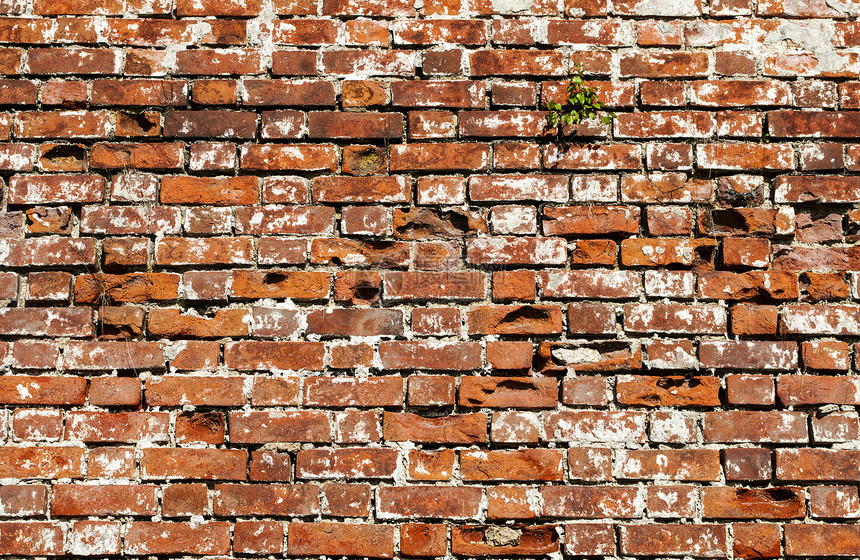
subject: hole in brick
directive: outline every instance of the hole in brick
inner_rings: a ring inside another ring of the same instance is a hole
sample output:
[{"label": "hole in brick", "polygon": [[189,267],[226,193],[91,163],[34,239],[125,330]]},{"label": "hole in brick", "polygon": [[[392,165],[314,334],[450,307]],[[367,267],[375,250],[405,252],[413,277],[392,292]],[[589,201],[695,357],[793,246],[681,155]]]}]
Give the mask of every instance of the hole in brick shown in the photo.
[{"label": "hole in brick", "polygon": [[694,247],[694,258],[691,266],[695,269],[702,269],[713,270],[716,251],[716,246],[704,245],[702,246]]},{"label": "hole in brick", "polygon": [[546,321],[550,319],[550,315],[548,311],[528,306],[523,306],[510,312],[503,316],[498,322],[498,324],[509,323],[513,323],[521,321]]},{"label": "hole in brick", "polygon": [[495,388],[500,388],[514,390],[533,390],[537,388],[535,384],[531,382],[513,380],[504,380],[497,384]]},{"label": "hole in brick", "polygon": [[697,379],[682,379],[662,378],[656,382],[658,387],[669,390],[674,388],[685,387],[693,388],[701,384],[701,381]]},{"label": "hole in brick", "polygon": [[286,275],[282,273],[271,272],[264,275],[263,283],[268,285],[281,283],[287,279]]},{"label": "hole in brick", "polygon": [[375,299],[379,293],[379,287],[372,285],[361,285],[354,288],[354,293],[356,298],[362,300],[367,301]]},{"label": "hole in brick", "polygon": [[223,426],[223,418],[221,414],[217,413],[197,413],[190,416],[190,423],[193,428],[208,431],[214,434],[219,433]]},{"label": "hole in brick", "polygon": [[82,162],[86,156],[86,151],[82,146],[72,145],[56,145],[45,152],[43,158],[51,160],[58,163],[62,161],[70,163]]},{"label": "hole in brick", "polygon": [[148,118],[146,114],[142,113],[126,113],[125,116],[131,120],[140,127],[141,131],[147,132],[155,127],[155,123]]}]

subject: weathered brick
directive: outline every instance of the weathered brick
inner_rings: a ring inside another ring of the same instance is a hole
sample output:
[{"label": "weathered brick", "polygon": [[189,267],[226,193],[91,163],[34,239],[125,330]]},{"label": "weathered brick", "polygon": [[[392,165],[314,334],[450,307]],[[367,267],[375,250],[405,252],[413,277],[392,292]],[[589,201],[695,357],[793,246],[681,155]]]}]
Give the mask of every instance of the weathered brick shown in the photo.
[{"label": "weathered brick", "polygon": [[51,514],[59,517],[74,516],[102,516],[106,515],[139,516],[156,514],[158,502],[156,496],[157,487],[153,485],[106,485],[102,486],[88,485],[76,485],[58,484],[53,487]]},{"label": "weathered brick", "polygon": [[319,512],[318,487],[314,485],[297,484],[291,485],[259,485],[217,484],[214,491],[215,497],[213,504],[213,513],[220,516],[241,516],[256,515],[279,516],[299,516],[314,515]]},{"label": "weathered brick", "polygon": [[780,442],[803,443],[809,440],[807,429],[807,414],[800,412],[793,412],[771,411],[764,412],[742,411],[728,411],[724,412],[706,412],[703,419],[703,433],[705,441],[718,442]]},{"label": "weathered brick", "polygon": [[720,478],[720,460],[718,451],[711,449],[700,450],[696,449],[678,450],[668,450],[641,450],[617,451],[616,456],[616,471],[619,478],[642,479],[665,478],[674,480],[691,481],[714,481]]},{"label": "weathered brick", "polygon": [[380,487],[377,496],[377,516],[382,519],[411,518],[466,519],[473,519],[478,516],[480,507],[479,503],[483,492],[480,487],[466,486],[461,487],[423,486],[414,485],[406,487]]},{"label": "weathered brick", "polygon": [[295,522],[288,525],[288,554],[297,556],[336,555],[361,556],[375,558],[392,558],[394,553],[394,528],[386,525],[335,523],[307,523]]},{"label": "weathered brick", "polygon": [[230,524],[225,522],[208,522],[200,524],[193,524],[186,522],[152,522],[136,521],[128,524],[124,542],[125,553],[138,555],[145,554],[158,554],[162,555],[177,554],[210,555],[227,554],[230,549]]},{"label": "weathered brick", "polygon": [[434,418],[426,418],[413,414],[407,413],[385,412],[383,422],[383,438],[389,441],[404,441],[450,443],[474,443],[487,441],[486,415],[482,413],[463,414]]},{"label": "weathered brick", "polygon": [[540,513],[542,517],[552,517],[582,519],[596,519],[609,517],[618,518],[633,518],[639,516],[641,506],[637,504],[639,491],[636,487],[607,486],[603,487],[589,486],[566,486],[552,485],[539,488],[539,493],[542,503]]},{"label": "weathered brick", "polygon": [[247,480],[246,472],[248,459],[246,450],[216,449],[144,448],[140,462],[141,478],[150,480],[177,479],[230,480]]},{"label": "weathered brick", "polygon": [[73,411],[66,417],[65,439],[87,442],[114,443],[132,443],[146,438],[154,442],[165,442],[169,439],[168,434],[169,418],[166,413],[132,412],[112,413]]},{"label": "weathered brick", "polygon": [[661,555],[707,557],[726,557],[728,553],[726,527],[721,525],[625,525],[620,528],[620,539],[619,548],[622,554],[639,555]]}]

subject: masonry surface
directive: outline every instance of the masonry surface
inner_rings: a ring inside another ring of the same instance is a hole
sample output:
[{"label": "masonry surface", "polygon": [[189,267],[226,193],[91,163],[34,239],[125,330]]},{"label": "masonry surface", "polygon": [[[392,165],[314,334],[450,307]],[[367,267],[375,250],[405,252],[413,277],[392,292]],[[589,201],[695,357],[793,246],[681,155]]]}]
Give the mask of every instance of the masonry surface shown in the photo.
[{"label": "masonry surface", "polygon": [[[551,557],[751,558],[860,556],[860,422],[860,173],[860,5],[853,0],[202,0],[0,0],[0,301],[0,555],[15,557]],[[544,130],[546,101],[564,101],[566,80],[577,64],[617,119],[578,124],[560,144]]]}]

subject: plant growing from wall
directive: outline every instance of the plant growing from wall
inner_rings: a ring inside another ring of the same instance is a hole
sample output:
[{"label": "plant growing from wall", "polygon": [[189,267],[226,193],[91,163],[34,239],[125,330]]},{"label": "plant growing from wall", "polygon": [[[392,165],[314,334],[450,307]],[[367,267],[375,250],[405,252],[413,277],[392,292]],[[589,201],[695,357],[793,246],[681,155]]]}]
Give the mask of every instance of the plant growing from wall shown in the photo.
[{"label": "plant growing from wall", "polygon": [[593,88],[586,85],[579,65],[576,65],[574,72],[570,78],[567,88],[567,99],[563,104],[551,100],[547,101],[547,123],[556,139],[562,143],[564,138],[563,127],[576,125],[587,119],[597,118],[600,112],[604,112],[601,121],[605,124],[609,124],[617,115],[613,112],[605,112],[604,103],[597,99],[599,92],[598,88]]}]

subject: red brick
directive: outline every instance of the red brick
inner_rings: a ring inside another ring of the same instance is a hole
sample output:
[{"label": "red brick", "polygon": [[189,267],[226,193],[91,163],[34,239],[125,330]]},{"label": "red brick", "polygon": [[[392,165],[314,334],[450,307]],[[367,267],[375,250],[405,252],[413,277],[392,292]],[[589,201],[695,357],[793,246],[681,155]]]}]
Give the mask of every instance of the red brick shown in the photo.
[{"label": "red brick", "polygon": [[402,137],[403,118],[400,114],[390,113],[352,113],[330,112],[309,112],[308,117],[308,138],[341,139],[386,138],[398,138]]},{"label": "red brick", "polygon": [[553,145],[548,146],[544,151],[543,163],[545,167],[561,170],[573,169],[588,170],[636,170],[641,168],[641,155],[639,146],[620,144],[609,144],[599,145],[594,144],[590,145],[578,145],[570,146],[563,152]]},{"label": "red brick", "polygon": [[404,487],[380,487],[377,496],[377,514],[379,518],[389,519],[394,518],[472,519],[478,517],[482,488],[466,486],[462,487],[424,486],[413,485]]},{"label": "red brick", "polygon": [[730,375],[726,377],[726,394],[730,404],[751,405],[772,406],[775,401],[774,383],[772,377],[763,375]]},{"label": "red brick", "polygon": [[87,442],[112,443],[131,443],[147,438],[154,442],[166,442],[168,438],[169,417],[166,413],[148,412],[126,412],[116,413],[73,411],[67,417],[66,422],[65,439]]},{"label": "red brick", "polygon": [[197,413],[185,412],[176,417],[175,434],[177,443],[201,443],[217,445],[224,443],[225,435],[225,424],[224,415],[219,412],[205,412]]},{"label": "red brick", "polygon": [[213,513],[218,516],[248,516],[252,515],[273,516],[287,516],[314,515],[319,512],[318,487],[314,485],[297,484],[285,485],[272,484],[268,485],[261,484],[249,485],[227,484],[216,484],[214,491]]},{"label": "red brick", "polygon": [[521,486],[494,486],[487,489],[487,518],[508,520],[515,519],[535,519],[540,513],[538,505],[534,503],[536,494],[535,489]]},{"label": "red brick", "polygon": [[370,202],[393,203],[406,203],[410,201],[410,183],[405,177],[318,177],[313,180],[312,187],[313,198],[314,202],[340,203]]},{"label": "red brick", "polygon": [[179,75],[198,75],[205,76],[257,74],[262,72],[264,68],[261,53],[253,49],[226,49],[220,50],[198,49],[196,50],[181,50],[176,53],[176,68],[175,73]]},{"label": "red brick", "polygon": [[613,526],[608,524],[582,523],[564,524],[565,536],[565,553],[572,555],[613,555],[615,551],[615,532]]},{"label": "red brick", "polygon": [[542,481],[563,480],[564,453],[559,450],[535,449],[537,450],[460,452],[460,464],[461,474],[466,481],[510,480],[523,481]]},{"label": "red brick", "polygon": [[366,517],[369,511],[370,505],[370,485],[366,484],[352,484],[328,483],[323,486],[323,493],[327,505],[324,505],[323,512],[327,514],[348,517]]},{"label": "red brick", "polygon": [[20,409],[15,411],[12,417],[13,427],[13,438],[17,441],[23,440],[30,441],[58,441],[62,435],[62,411],[45,409],[35,410]]},{"label": "red brick", "polygon": [[618,401],[622,404],[632,406],[712,407],[720,405],[719,391],[720,387],[720,380],[716,377],[695,377],[689,378],[677,376],[668,377],[646,376],[634,376],[627,375],[616,377],[616,392]]},{"label": "red brick", "polygon": [[788,519],[805,517],[806,511],[806,504],[805,495],[802,489],[797,487],[778,487],[762,489],[754,488],[728,488],[708,487],[702,489],[703,514],[705,518],[766,519]]},{"label": "red brick", "polygon": [[47,497],[47,487],[43,485],[33,484],[28,485],[6,485],[0,486],[0,501],[4,506],[5,515],[14,517],[25,516],[44,515],[46,511]]},{"label": "red brick", "polygon": [[277,145],[257,144],[243,147],[240,155],[241,169],[255,171],[275,170],[282,171],[335,171],[337,166],[336,150],[330,145]]},{"label": "red brick", "polygon": [[396,300],[421,300],[425,299],[450,300],[484,299],[486,293],[483,273],[471,271],[460,272],[386,272],[384,282],[384,294],[387,299]]},{"label": "red brick", "polygon": [[465,371],[481,368],[481,349],[479,343],[469,342],[439,342],[409,341],[382,341],[379,346],[380,358],[384,369],[417,369]]},{"label": "red brick", "polygon": [[789,145],[780,144],[718,144],[697,145],[697,158],[700,168],[704,169],[725,170],[789,170],[794,168],[794,155]]},{"label": "red brick", "polygon": [[348,407],[355,406],[362,407],[401,406],[403,399],[403,381],[401,377],[395,376],[383,376],[367,378],[347,378],[313,377],[306,378],[304,385],[304,405],[309,406],[338,407]]},{"label": "red brick", "polygon": [[583,341],[570,343],[552,343],[542,342],[535,357],[535,368],[544,372],[560,372],[575,368],[577,372],[597,371],[636,370],[642,367],[641,345],[637,342],[600,341],[592,342]]},{"label": "red brick", "polygon": [[823,555],[828,556],[853,556],[860,552],[860,534],[854,525],[824,525],[798,524],[785,527],[786,553],[790,555],[803,556]]},{"label": "red brick", "polygon": [[817,486],[810,488],[810,509],[813,517],[824,518],[856,518],[860,512],[860,501],[856,487],[847,486]]},{"label": "red brick", "polygon": [[616,464],[620,464],[621,478],[640,479],[668,478],[675,480],[700,481],[717,481],[720,476],[720,461],[719,452],[713,449],[699,450],[695,449],[677,450],[640,450],[620,451],[616,453]]},{"label": "red brick", "polygon": [[240,406],[245,405],[246,399],[244,392],[243,379],[238,377],[192,377],[166,375],[148,378],[145,382],[146,404],[152,406],[178,406],[188,404],[198,406]]},{"label": "red brick", "polygon": [[284,524],[277,521],[238,521],[234,527],[233,542],[233,552],[244,554],[278,554],[282,552],[284,541]]},{"label": "red brick", "polygon": [[511,534],[498,532],[499,527],[491,526],[468,526],[452,527],[452,551],[457,555],[479,556],[510,555],[536,555],[558,553],[559,549],[559,536],[555,526],[546,525],[542,526],[528,526],[518,525],[504,526]]},{"label": "red brick", "polygon": [[455,459],[455,453],[451,450],[431,451],[411,450],[408,455],[408,475],[410,480],[429,481],[439,481],[450,480],[453,475]]},{"label": "red brick", "polygon": [[800,412],[767,411],[763,412],[741,411],[729,411],[725,412],[706,412],[703,419],[703,433],[706,442],[782,442],[803,443],[808,441],[807,424],[807,414]]},{"label": "red brick", "polygon": [[348,479],[385,478],[393,478],[399,462],[399,453],[393,449],[342,448],[331,450],[304,450],[298,452],[296,463],[296,478],[325,479],[344,478]]},{"label": "red brick", "polygon": [[721,306],[705,305],[653,304],[626,304],[624,308],[624,330],[631,332],[661,333],[720,334],[726,333],[727,328],[727,320],[725,308]]},{"label": "red brick", "polygon": [[181,215],[179,209],[166,207],[150,207],[145,210],[132,207],[91,207],[82,209],[80,224],[80,233],[145,235],[149,234],[179,234]]},{"label": "red brick", "polygon": [[394,553],[394,529],[390,526],[383,525],[336,523],[309,523],[293,522],[288,527],[288,554],[294,556],[335,555],[360,556],[376,558],[392,558]]},{"label": "red brick", "polygon": [[0,539],[0,553],[5,555],[28,556],[55,556],[64,554],[64,528],[53,523],[28,521],[29,522],[9,522],[0,524],[3,530],[3,535]]},{"label": "red brick", "polygon": [[77,447],[41,447],[4,447],[3,452],[0,456],[0,478],[42,478],[47,479],[70,478],[78,479],[83,478],[85,469],[84,462],[84,449]]},{"label": "red brick", "polygon": [[451,376],[435,375],[410,375],[408,383],[408,400],[410,406],[438,406],[453,405],[455,398],[455,378]]},{"label": "red brick", "polygon": [[[83,405],[86,399],[87,385],[86,379],[77,377],[19,376],[7,375],[0,377],[0,403],[11,405]],[[23,341],[18,341],[15,346],[21,344],[24,349]]]},{"label": "red brick", "polygon": [[646,437],[645,429],[646,419],[644,413],[634,412],[582,410],[564,411],[548,412],[544,414],[544,422],[546,430],[546,440],[551,441],[571,441],[575,440],[615,442],[628,441],[645,441]]},{"label": "red brick", "polygon": [[86,75],[107,74],[118,74],[120,69],[120,52],[107,49],[67,48],[37,48],[28,50],[27,72],[31,74],[82,74]]},{"label": "red brick", "polygon": [[89,479],[98,479],[102,478],[113,479],[124,479],[128,480],[133,478],[136,464],[134,448],[124,447],[99,447],[91,450],[89,454],[87,475]]},{"label": "red brick", "polygon": [[647,505],[648,513],[654,517],[663,518],[695,517],[698,499],[698,491],[694,486],[676,485],[674,486],[652,486],[648,488]]},{"label": "red brick", "polygon": [[388,209],[382,206],[370,206],[366,207],[347,207],[342,210],[341,217],[341,233],[345,235],[361,235],[382,236],[390,232],[389,221],[389,213]]},{"label": "red brick", "polygon": [[138,555],[154,554],[165,555],[178,554],[211,555],[228,554],[230,549],[230,524],[225,522],[207,522],[199,524],[184,522],[150,522],[136,521],[128,524],[124,542],[124,549],[127,554]]},{"label": "red brick", "polygon": [[619,548],[622,554],[633,555],[661,555],[707,557],[726,557],[728,553],[726,527],[721,525],[653,525],[626,525],[621,527]]},{"label": "red brick", "polygon": [[298,405],[301,403],[300,377],[292,376],[291,377],[275,378],[255,378],[251,395],[251,399],[252,405],[257,406]]},{"label": "red brick", "polygon": [[523,377],[465,377],[461,379],[458,403],[463,408],[506,408],[515,406],[525,408],[554,408],[557,404],[558,398],[557,381],[551,378]]},{"label": "red brick", "polygon": [[90,156],[90,164],[93,169],[131,169],[154,170],[181,169],[184,162],[183,144],[173,143],[120,144],[100,143],[93,146]]},{"label": "red brick", "polygon": [[562,386],[562,403],[570,405],[579,405],[602,406],[608,404],[606,392],[606,381],[600,377],[596,377],[580,376],[582,377],[565,379]]},{"label": "red brick", "polygon": [[[387,84],[381,82],[368,80],[344,80],[342,83],[342,89],[341,102],[343,107],[368,107],[385,105],[390,101],[390,97]],[[334,99],[334,92],[332,87],[331,96],[333,105]],[[407,82],[394,82],[397,83],[409,83]]]},{"label": "red brick", "polygon": [[11,177],[9,183],[9,203],[14,204],[29,204],[82,203],[102,202],[105,195],[105,182],[103,177],[91,175],[30,175]]},{"label": "red brick", "polygon": [[163,178],[160,191],[160,199],[163,204],[205,204],[225,206],[253,204],[258,202],[258,181],[256,177],[237,177],[209,178],[171,176]]},{"label": "red brick", "polygon": [[711,368],[757,369],[776,370],[789,370],[797,367],[797,348],[795,342],[741,341],[701,341],[699,347],[699,355],[702,365]]},{"label": "red brick", "polygon": [[487,169],[489,162],[489,149],[487,145],[470,143],[421,143],[419,144],[395,145],[390,148],[391,152],[390,170],[394,172],[411,171],[451,171],[464,170],[479,171]]},{"label": "red brick", "polygon": [[53,489],[51,514],[58,517],[75,516],[104,516],[108,515],[125,516],[133,516],[156,515],[158,503],[156,493],[157,487],[153,485],[106,485],[102,486],[88,485],[74,485],[56,484]]},{"label": "red brick", "polygon": [[541,75],[545,76],[562,75],[564,63],[562,53],[550,51],[543,52],[523,50],[486,50],[470,53],[469,62],[472,76],[491,76],[500,74],[507,75]]},{"label": "red brick", "polygon": [[486,347],[487,361],[493,369],[500,370],[527,370],[531,368],[533,357],[533,348],[531,342],[525,341],[488,341]]},{"label": "red brick", "polygon": [[260,271],[238,270],[233,272],[232,279],[231,295],[236,298],[245,299],[276,298],[289,298],[301,300],[320,300],[326,298],[329,293],[330,274],[326,272],[314,271],[297,271],[275,270]]},{"label": "red brick", "polygon": [[463,414],[431,418],[425,418],[414,414],[406,413],[384,412],[383,436],[386,441],[407,441],[435,443],[478,443],[487,441],[486,415],[482,413]]},{"label": "red brick", "polygon": [[400,526],[400,552],[407,556],[433,557],[445,556],[447,549],[447,528],[441,524],[429,524],[407,523]]},{"label": "red brick", "polygon": [[611,517],[620,518],[633,518],[641,515],[640,506],[637,502],[639,492],[637,488],[614,486],[564,486],[555,485],[538,488],[542,502],[540,517],[578,518],[583,519],[595,519]]},{"label": "red brick", "polygon": [[[248,459],[246,450],[212,449],[145,448],[141,460],[141,478],[146,479],[191,479],[214,480],[247,480],[246,472]],[[225,552],[212,552],[217,555]]]},{"label": "red brick", "polygon": [[398,50],[377,51],[369,50],[333,50],[323,52],[321,58],[322,64],[325,72],[330,75],[337,75],[350,76],[360,70],[364,75],[375,76],[410,76],[415,74],[415,55],[412,51]]},{"label": "red brick", "polygon": [[230,412],[230,441],[237,443],[256,443],[301,441],[314,442],[327,442],[331,441],[330,421],[327,413],[316,411],[294,411],[290,412]]}]

